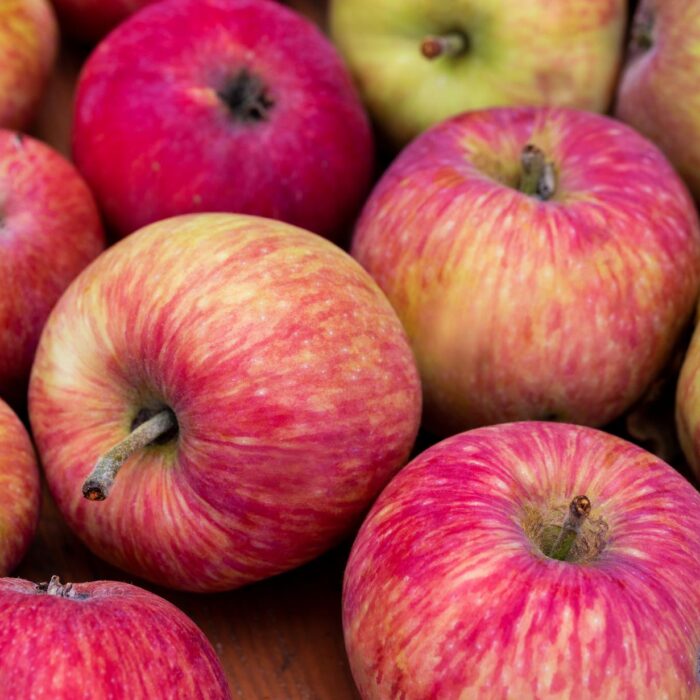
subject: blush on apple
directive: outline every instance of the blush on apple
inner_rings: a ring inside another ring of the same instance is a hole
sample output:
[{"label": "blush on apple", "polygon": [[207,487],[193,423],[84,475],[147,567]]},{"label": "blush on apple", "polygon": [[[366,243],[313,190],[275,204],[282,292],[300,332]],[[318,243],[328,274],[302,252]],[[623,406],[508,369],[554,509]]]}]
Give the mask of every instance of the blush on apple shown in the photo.
[{"label": "blush on apple", "polygon": [[125,583],[106,581],[62,585],[55,575],[49,582],[38,585],[22,579],[0,578],[0,686],[4,700],[23,700],[45,698],[53,700],[232,700],[220,662],[213,648],[199,628],[177,608],[155,594]]},{"label": "blush on apple", "polygon": [[385,291],[407,330],[423,379],[427,421],[435,432],[445,435],[481,425],[524,419],[552,419],[601,426],[617,417],[642,395],[666,362],[696,300],[700,282],[700,229],[691,197],[658,148],[625,125],[603,116],[566,109],[504,108],[466,114],[437,126],[414,141],[389,168],[366,204],[355,233],[352,252]]},{"label": "blush on apple", "polygon": [[353,675],[364,700],[443,698],[534,698],[548,700],[566,698],[688,700],[700,697],[700,615],[700,494],[676,472],[650,453],[620,439],[592,429],[568,425],[532,422],[488,427],[457,435],[427,450],[403,469],[378,498],[354,542],[345,576],[343,598],[345,639]]},{"label": "blush on apple", "polygon": [[56,57],[58,38],[58,30],[55,17],[48,0],[1,0],[0,5],[0,128],[26,129],[33,118],[42,92]]},{"label": "blush on apple", "polygon": [[7,404],[0,400],[0,577],[9,574],[19,562],[28,548],[37,526],[40,506],[39,475],[34,451],[28,434],[23,425]]},{"label": "blush on apple", "polygon": [[331,0],[330,23],[333,36],[352,69],[368,107],[381,127],[396,143],[403,144],[433,124],[464,111],[497,106],[534,105],[565,106],[604,112],[611,101],[621,57],[627,0],[452,0],[448,2],[427,2],[423,0]]},{"label": "blush on apple", "polygon": [[627,62],[622,73],[616,101],[616,115],[652,140],[662,149],[684,179],[697,199],[700,199],[700,80],[700,63],[698,56],[700,41],[700,6],[693,0],[642,0],[635,13]]},{"label": "blush on apple", "polygon": [[73,166],[55,151],[37,140],[8,131],[0,130],[0,395],[16,405],[24,405],[31,364],[43,325],[51,309],[71,280],[103,250],[105,241],[96,205],[88,188]]},{"label": "blush on apple", "polygon": [[239,215],[201,214],[173,218],[151,225],[109,249],[73,282],[54,310],[43,332],[30,384],[30,420],[51,492],[68,523],[98,555],[137,575],[176,588],[204,591],[229,589],[287,570],[320,554],[345,536],[377,493],[407,459],[420,421],[420,386],[413,356],[398,318],[375,283],[350,256],[326,240],[281,222]]},{"label": "blush on apple", "polygon": [[334,48],[311,22],[275,2],[264,0],[185,0],[155,4],[142,10],[110,34],[89,59],[79,80],[73,136],[74,157],[112,227],[121,237],[146,224],[171,216],[191,212],[226,211],[253,214],[280,219],[337,240],[351,223],[368,189],[372,170],[373,152],[369,123],[346,70]]}]

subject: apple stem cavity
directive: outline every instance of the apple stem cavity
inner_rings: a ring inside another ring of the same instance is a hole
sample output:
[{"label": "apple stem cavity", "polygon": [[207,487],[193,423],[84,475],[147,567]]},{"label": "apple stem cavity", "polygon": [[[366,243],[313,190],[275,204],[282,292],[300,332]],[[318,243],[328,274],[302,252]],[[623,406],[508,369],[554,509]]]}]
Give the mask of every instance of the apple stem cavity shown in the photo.
[{"label": "apple stem cavity", "polygon": [[230,80],[226,84],[223,88],[217,91],[217,96],[224,103],[235,120],[242,122],[259,122],[266,121],[270,111],[274,106],[274,102],[270,97],[265,83],[258,77],[252,74],[244,68]]},{"label": "apple stem cavity", "polygon": [[567,515],[563,523],[559,534],[552,544],[551,550],[547,554],[550,558],[561,561],[566,561],[572,549],[581,530],[581,526],[589,515],[591,510],[591,503],[588,497],[584,496],[577,496],[571,501]]},{"label": "apple stem cavity", "polygon": [[467,36],[460,32],[450,32],[442,35],[428,35],[421,41],[420,51],[425,58],[432,60],[441,56],[456,57],[467,52],[469,48],[469,40]]},{"label": "apple stem cavity", "polygon": [[82,493],[89,500],[104,500],[107,496],[117,474],[120,468],[129,457],[137,451],[149,445],[165,434],[177,429],[177,420],[172,410],[167,408],[160,411],[134,428],[128,436],[99,458],[90,474],[83,484]]},{"label": "apple stem cavity", "polygon": [[551,199],[557,189],[556,174],[553,162],[547,161],[544,152],[533,144],[527,144],[524,148],[521,155],[521,174],[518,188],[520,192],[544,201]]}]

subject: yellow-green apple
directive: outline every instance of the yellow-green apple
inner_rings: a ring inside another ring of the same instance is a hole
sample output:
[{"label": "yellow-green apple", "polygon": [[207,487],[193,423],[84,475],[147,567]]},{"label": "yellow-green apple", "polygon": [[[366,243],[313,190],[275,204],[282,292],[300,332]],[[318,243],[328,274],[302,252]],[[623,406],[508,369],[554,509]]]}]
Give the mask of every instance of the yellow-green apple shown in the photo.
[{"label": "yellow-green apple", "polygon": [[343,597],[344,634],[352,672],[364,700],[473,698],[495,700],[508,698],[550,700],[595,698],[601,700],[699,699],[700,615],[700,495],[684,478],[655,456],[627,442],[591,428],[551,423],[524,422],[482,428],[451,437],[421,454],[398,474],[374,504],[354,543],[345,574]]},{"label": "yellow-green apple", "polygon": [[318,555],[345,535],[381,488],[408,457],[419,423],[420,389],[416,365],[399,320],[376,284],[349,255],[321,237],[278,221],[232,214],[199,214],[173,218],[148,226],[109,249],[74,281],[55,308],[43,332],[30,384],[30,418],[49,486],[65,518],[94,552],[128,571],[172,587],[201,591],[229,589],[289,569]]},{"label": "yellow-green apple", "polygon": [[105,242],[97,208],[89,189],[73,166],[59,154],[41,142],[6,130],[0,130],[0,395],[21,406],[26,399],[27,384],[34,353],[42,327],[51,309],[70,282],[104,248]]},{"label": "yellow-green apple", "polygon": [[481,425],[524,419],[554,419],[599,426],[611,421],[638,399],[662,368],[693,307],[700,282],[700,229],[689,193],[659,150],[630,128],[605,116],[558,108],[503,108],[465,114],[432,128],[403,151],[375,188],[358,223],[351,251],[377,281],[395,307],[409,335],[422,376],[428,424],[436,433],[445,435]]},{"label": "yellow-green apple", "polygon": [[330,7],[331,34],[347,60],[370,111],[384,131],[400,145],[434,124],[464,111],[496,106],[553,105],[605,112],[610,103],[620,63],[626,15],[626,0],[519,0],[455,0],[451,2],[429,2],[425,0],[332,0]]},{"label": "yellow-green apple", "polygon": [[109,224],[122,236],[144,225],[170,216],[192,212],[225,211],[259,215],[284,220],[330,238],[338,238],[357,213],[370,183],[373,155],[370,125],[346,69],[333,47],[313,24],[291,10],[268,0],[182,0],[148,6],[112,32],[90,57],[79,79],[73,137],[74,159],[93,190]]},{"label": "yellow-green apple", "polygon": [[700,198],[700,91],[700,5],[693,0],[642,0],[635,13],[627,62],[623,71],[616,99],[616,116],[628,123],[655,142],[665,153],[683,177],[696,198]]},{"label": "yellow-green apple", "polygon": [[26,129],[32,120],[42,92],[56,56],[58,40],[58,30],[56,20],[48,0],[1,0],[0,5],[0,128]]},{"label": "yellow-green apple", "polygon": [[683,362],[678,382],[676,396],[676,423],[680,444],[689,463],[698,478],[700,478],[700,325],[696,325],[692,338]]},{"label": "yellow-green apple", "polygon": [[48,583],[36,584],[22,579],[0,578],[0,684],[3,700],[22,700],[48,698],[55,700],[209,700],[230,700],[231,696],[221,665],[214,650],[200,629],[175,606],[156,595],[133,585],[112,581],[100,581],[63,585],[55,575]]},{"label": "yellow-green apple", "polygon": [[0,400],[0,576],[5,576],[14,569],[28,548],[37,526],[40,503],[39,477],[34,450],[26,430],[20,421],[7,404]]},{"label": "yellow-green apple", "polygon": [[52,0],[62,27],[66,33],[76,38],[91,42],[97,41],[117,25],[142,7],[161,0]]}]

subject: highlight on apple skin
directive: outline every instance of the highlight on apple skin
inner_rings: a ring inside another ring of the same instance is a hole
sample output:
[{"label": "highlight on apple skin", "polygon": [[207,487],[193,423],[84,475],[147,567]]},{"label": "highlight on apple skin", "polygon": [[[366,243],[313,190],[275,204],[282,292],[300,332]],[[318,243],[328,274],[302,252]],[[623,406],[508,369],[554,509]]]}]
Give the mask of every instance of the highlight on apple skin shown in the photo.
[{"label": "highlight on apple skin", "polygon": [[34,354],[43,325],[53,306],[73,278],[104,250],[105,240],[97,208],[88,188],[72,164],[51,148],[39,141],[10,131],[0,130],[0,328],[0,396],[17,406],[25,404],[28,380]]},{"label": "highlight on apple skin", "polygon": [[[700,495],[683,477],[653,455],[620,439],[594,429],[563,424],[527,422],[478,429],[449,438],[419,455],[395,477],[373,506],[353,545],[344,580],[343,620],[350,665],[363,700],[447,698],[537,698],[543,700],[574,698],[657,700],[662,697],[683,700],[700,697],[698,662],[700,649]],[[570,535],[569,544],[552,559],[553,547]],[[574,526],[573,505],[584,505]]]},{"label": "highlight on apple skin", "polygon": [[697,59],[700,43],[700,6],[693,0],[641,0],[635,13],[627,59],[621,76],[616,98],[615,115],[652,140],[662,149],[686,182],[696,199],[700,201],[700,91],[700,64]]},{"label": "highlight on apple skin", "polygon": [[[68,523],[96,554],[132,573],[170,587],[202,591],[230,589],[290,569],[319,555],[348,533],[374,497],[408,458],[420,420],[420,385],[414,358],[397,316],[375,283],[350,256],[324,239],[281,222],[239,215],[206,214],[178,217],[151,225],[113,246],[78,277],[59,301],[44,330],[32,373],[29,402],[31,424],[50,490]],[[136,449],[114,478],[115,465]],[[101,455],[100,466],[94,483],[88,478]]]},{"label": "highlight on apple skin", "polygon": [[40,495],[39,474],[33,447],[28,434],[21,422],[7,404],[0,400],[0,576],[5,576],[15,568],[27,551],[37,527],[40,508]]},{"label": "highlight on apple skin", "polygon": [[17,129],[27,129],[35,114],[42,93],[55,60],[58,44],[58,26],[49,0],[1,0],[0,9],[0,128]]},{"label": "highlight on apple skin", "polygon": [[423,0],[330,0],[330,32],[349,64],[370,112],[389,137],[400,146],[434,124],[462,112],[498,106],[540,105],[561,106],[604,112],[610,106],[621,61],[627,9],[626,0],[521,0],[512,3],[501,0],[453,0],[449,2],[427,2]]},{"label": "highlight on apple skin", "polygon": [[374,156],[370,125],[347,70],[333,46],[313,23],[278,3],[265,0],[184,0],[158,3],[145,8],[114,30],[93,52],[84,67],[78,83],[72,141],[75,162],[92,189],[109,226],[121,237],[165,217],[194,212],[237,212],[279,219],[337,240],[350,228],[370,186]]},{"label": "highlight on apple skin", "polygon": [[145,6],[163,0],[52,0],[62,27],[69,35],[77,39],[89,42],[96,42],[135,12]]},{"label": "highlight on apple skin", "polygon": [[694,307],[700,281],[700,231],[694,205],[685,187],[659,149],[628,127],[608,117],[566,109],[504,108],[466,114],[437,126],[414,141],[388,169],[368,200],[355,231],[351,252],[385,291],[407,330],[423,380],[426,422],[442,436],[482,425],[526,419],[552,419],[597,426],[610,422],[637,401],[663,367]]},{"label": "highlight on apple skin", "polygon": [[160,698],[171,700],[232,700],[223,670],[214,650],[202,632],[185,614],[159,596],[130,584],[112,581],[100,581],[63,585],[55,575],[49,582],[38,584],[15,578],[0,579],[0,683],[4,700],[26,700],[30,698],[51,698],[55,700],[153,700]]}]

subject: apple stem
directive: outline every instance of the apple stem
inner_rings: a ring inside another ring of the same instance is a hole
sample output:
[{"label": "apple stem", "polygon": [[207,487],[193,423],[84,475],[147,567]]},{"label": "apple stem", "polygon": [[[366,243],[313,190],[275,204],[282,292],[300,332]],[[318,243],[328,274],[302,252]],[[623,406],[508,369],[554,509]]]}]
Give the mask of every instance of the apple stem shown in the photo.
[{"label": "apple stem", "polygon": [[556,189],[556,175],[553,163],[546,161],[544,152],[533,144],[527,144],[524,148],[521,155],[521,175],[518,189],[526,195],[534,196],[544,201],[549,200],[553,195]]},{"label": "apple stem", "polygon": [[104,500],[107,496],[115,478],[119,470],[126,460],[135,452],[145,447],[164,434],[176,427],[177,423],[174,413],[169,409],[165,409],[157,413],[137,427],[124,439],[99,458],[90,474],[84,483],[82,489],[84,497],[90,500]]},{"label": "apple stem", "polygon": [[591,509],[591,503],[588,497],[584,496],[576,496],[570,503],[569,510],[559,533],[552,546],[551,550],[548,555],[551,558],[561,561],[566,560],[579,534],[583,523],[590,513]]},{"label": "apple stem", "polygon": [[441,56],[455,57],[466,52],[469,47],[469,41],[466,35],[460,32],[451,32],[441,35],[428,35],[422,40],[420,48],[422,55],[426,58],[432,60]]}]

